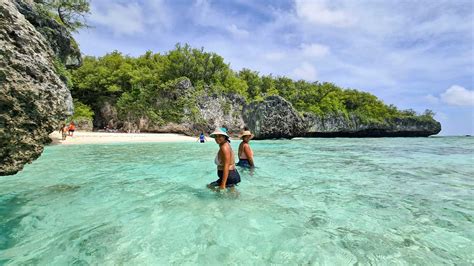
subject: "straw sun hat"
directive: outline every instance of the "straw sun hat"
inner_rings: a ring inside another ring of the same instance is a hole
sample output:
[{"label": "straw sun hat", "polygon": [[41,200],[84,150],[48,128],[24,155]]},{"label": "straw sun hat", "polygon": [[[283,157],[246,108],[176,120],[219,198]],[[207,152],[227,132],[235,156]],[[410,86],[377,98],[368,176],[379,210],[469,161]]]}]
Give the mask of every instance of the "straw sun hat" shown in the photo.
[{"label": "straw sun hat", "polygon": [[217,134],[218,135],[223,135],[227,137],[229,137],[227,133],[227,129],[223,128],[216,128],[210,135],[211,138],[215,138]]},{"label": "straw sun hat", "polygon": [[250,138],[251,140],[254,136],[250,131],[246,130],[247,131],[243,131],[239,136],[239,138],[243,138],[245,136],[250,136]]}]

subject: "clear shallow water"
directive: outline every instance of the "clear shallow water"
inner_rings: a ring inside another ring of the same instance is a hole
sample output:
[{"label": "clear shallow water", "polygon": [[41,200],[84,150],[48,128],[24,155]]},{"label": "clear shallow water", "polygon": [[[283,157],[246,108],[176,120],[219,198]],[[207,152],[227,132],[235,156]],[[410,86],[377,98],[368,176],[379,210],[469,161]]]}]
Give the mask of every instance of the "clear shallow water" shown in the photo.
[{"label": "clear shallow water", "polygon": [[[204,186],[217,178],[213,161],[217,148],[216,143],[156,143],[62,146],[49,146],[39,159],[15,176],[0,177],[0,264],[51,264],[55,265],[120,264],[270,264],[413,264],[424,265],[452,263],[474,264],[474,138],[439,137],[432,138],[344,139],[301,139],[252,142],[258,168],[252,173],[240,170],[242,180],[236,193],[216,194]],[[237,149],[238,141],[232,145]]]}]

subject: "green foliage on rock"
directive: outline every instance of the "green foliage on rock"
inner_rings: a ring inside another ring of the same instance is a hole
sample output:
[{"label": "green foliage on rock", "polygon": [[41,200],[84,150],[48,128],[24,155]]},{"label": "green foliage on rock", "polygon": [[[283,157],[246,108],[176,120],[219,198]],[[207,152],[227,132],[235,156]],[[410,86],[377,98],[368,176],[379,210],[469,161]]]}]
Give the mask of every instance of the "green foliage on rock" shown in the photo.
[{"label": "green foliage on rock", "polygon": [[90,5],[88,0],[34,0],[39,10],[45,14],[55,19],[59,23],[67,27],[69,30],[76,31],[80,28],[87,26],[84,18],[85,14],[90,13]]},{"label": "green foliage on rock", "polygon": [[[148,52],[141,56],[134,58],[115,51],[99,58],[88,56],[84,58],[82,67],[71,71],[73,85],[72,96],[97,110],[101,107],[102,99],[116,103],[119,116],[127,122],[136,122],[144,117],[159,125],[169,122],[181,123],[185,117],[196,121],[200,120],[195,99],[204,94],[221,94],[233,93],[243,96],[247,102],[260,101],[271,95],[279,95],[290,101],[299,112],[308,112],[323,117],[327,115],[341,114],[348,119],[355,117],[366,123],[379,124],[387,123],[396,117],[418,117],[418,119],[433,119],[433,114],[430,110],[421,116],[410,110],[402,111],[391,105],[387,105],[375,96],[369,93],[351,89],[343,89],[331,83],[307,82],[302,80],[296,81],[286,77],[262,76],[257,72],[249,69],[243,69],[238,72],[233,71],[221,56],[185,45],[177,44],[174,49],[164,54]],[[181,90],[179,85],[186,78],[190,80],[194,88],[190,91]]]},{"label": "green foliage on rock", "polygon": [[62,81],[66,84],[68,88],[72,88],[73,84],[72,83],[72,76],[70,72],[68,71],[64,65],[59,59],[55,58],[53,61],[53,65],[55,69],[56,74],[59,76]]},{"label": "green foliage on rock", "polygon": [[71,120],[92,120],[93,118],[94,113],[91,108],[91,107],[77,100],[74,100],[74,113],[72,117],[71,116]]},{"label": "green foliage on rock", "polygon": [[94,113],[91,108],[91,107],[77,100],[74,100],[74,112],[72,116],[67,119],[67,122],[74,121],[78,130],[92,130],[93,128],[93,119]]}]

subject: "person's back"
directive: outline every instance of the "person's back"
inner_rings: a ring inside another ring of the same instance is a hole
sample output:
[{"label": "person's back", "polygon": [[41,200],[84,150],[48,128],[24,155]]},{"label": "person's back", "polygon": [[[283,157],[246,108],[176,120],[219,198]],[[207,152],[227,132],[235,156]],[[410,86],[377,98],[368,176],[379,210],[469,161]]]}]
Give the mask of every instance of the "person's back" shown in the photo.
[{"label": "person's back", "polygon": [[75,131],[75,126],[74,122],[71,122],[68,128],[69,134],[70,136],[74,136],[73,135]]},{"label": "person's back", "polygon": [[242,140],[241,144],[239,145],[239,149],[238,153],[239,161],[237,164],[238,166],[250,168],[254,167],[253,152],[249,144],[250,139],[252,139],[254,135],[248,130],[245,130],[241,135],[240,137]]},{"label": "person's back", "polygon": [[205,136],[202,132],[199,137],[200,143],[204,143],[205,141]]}]

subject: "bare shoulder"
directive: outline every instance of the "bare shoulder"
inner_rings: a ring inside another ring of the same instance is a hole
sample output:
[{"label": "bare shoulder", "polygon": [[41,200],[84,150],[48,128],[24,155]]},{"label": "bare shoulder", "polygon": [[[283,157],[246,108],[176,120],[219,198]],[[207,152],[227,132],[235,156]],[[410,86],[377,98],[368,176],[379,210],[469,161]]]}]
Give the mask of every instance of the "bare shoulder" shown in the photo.
[{"label": "bare shoulder", "polygon": [[228,144],[224,144],[226,145],[222,145],[220,148],[222,152],[226,152],[230,151],[230,145]]}]

